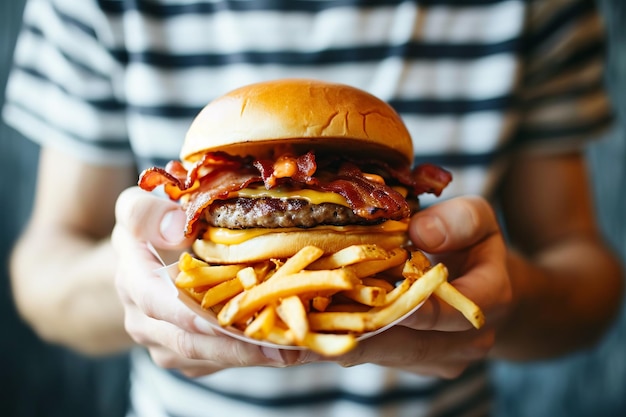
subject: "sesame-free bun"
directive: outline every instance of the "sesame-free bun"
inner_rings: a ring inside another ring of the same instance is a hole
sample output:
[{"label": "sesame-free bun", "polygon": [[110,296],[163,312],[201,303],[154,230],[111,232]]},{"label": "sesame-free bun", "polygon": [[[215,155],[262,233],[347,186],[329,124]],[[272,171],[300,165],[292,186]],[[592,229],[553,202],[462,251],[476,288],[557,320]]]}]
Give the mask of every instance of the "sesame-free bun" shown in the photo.
[{"label": "sesame-free bun", "polygon": [[224,151],[232,154],[264,156],[278,145],[288,144],[304,151],[314,149],[318,152],[350,150],[350,155],[369,154],[391,162],[411,164],[413,157],[413,149],[410,135],[400,117],[391,106],[365,91],[346,85],[306,79],[281,79],[244,86],[216,99],[204,107],[191,124],[180,153],[181,160],[190,164],[209,151]]},{"label": "sesame-free bun", "polygon": [[241,243],[228,245],[215,243],[207,239],[199,239],[194,242],[192,248],[197,257],[209,263],[228,264],[248,263],[275,258],[285,258],[293,256],[296,252],[306,246],[312,245],[321,248],[325,254],[331,254],[351,245],[374,244],[386,250],[391,250],[405,245],[408,239],[406,233],[402,231],[382,233],[378,232],[366,232],[366,226],[354,226],[355,233],[330,232],[326,230],[304,229],[300,231],[292,231],[269,233],[252,238]]}]

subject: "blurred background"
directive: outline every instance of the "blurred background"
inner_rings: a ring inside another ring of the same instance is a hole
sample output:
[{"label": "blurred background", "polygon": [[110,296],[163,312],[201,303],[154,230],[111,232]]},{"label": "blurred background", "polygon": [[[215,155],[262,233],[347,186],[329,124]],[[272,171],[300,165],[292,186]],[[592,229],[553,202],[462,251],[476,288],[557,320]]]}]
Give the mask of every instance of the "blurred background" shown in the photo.
[{"label": "blurred background", "polygon": [[[94,360],[79,356],[64,349],[43,343],[21,322],[14,309],[9,284],[7,260],[11,246],[25,222],[31,208],[36,173],[34,169],[38,156],[38,147],[0,122],[0,263],[0,332],[2,340],[0,344],[0,366],[3,382],[0,392],[0,416],[11,417],[109,417],[124,416],[126,405],[128,362],[125,356]],[[6,80],[11,64],[13,50],[20,23],[24,0],[0,0],[0,104],[3,103]]]},{"label": "blurred background", "polygon": [[[603,342],[596,349],[548,363],[514,365],[500,364],[493,368],[499,393],[497,417],[580,417],[587,416],[610,417],[626,417],[626,303],[624,303],[618,320]],[[596,208],[605,236],[626,263],[626,2],[622,0],[596,0],[605,19],[609,40],[606,72],[608,85],[617,115],[617,122],[614,130],[603,140],[592,145],[588,151],[591,175],[595,189]]]},{"label": "blurred background", "polygon": [[[125,355],[99,359],[84,358],[59,347],[44,344],[21,322],[13,307],[7,270],[8,255],[13,242],[23,225],[31,208],[38,148],[0,122],[0,268],[0,331],[3,335],[0,345],[0,366],[5,382],[0,394],[0,415],[10,417],[68,417],[79,416],[110,417],[123,416],[126,404],[128,362]],[[619,320],[601,344],[593,350],[546,363],[528,364],[495,364],[493,370],[497,391],[497,417],[549,417],[626,416],[626,307]],[[626,3],[622,0],[597,0],[606,19],[609,36],[608,82],[618,114],[616,127],[604,140],[594,144],[588,150],[592,178],[596,189],[596,206],[606,236],[626,262]],[[16,36],[19,29],[24,0],[0,0],[0,108]]]}]

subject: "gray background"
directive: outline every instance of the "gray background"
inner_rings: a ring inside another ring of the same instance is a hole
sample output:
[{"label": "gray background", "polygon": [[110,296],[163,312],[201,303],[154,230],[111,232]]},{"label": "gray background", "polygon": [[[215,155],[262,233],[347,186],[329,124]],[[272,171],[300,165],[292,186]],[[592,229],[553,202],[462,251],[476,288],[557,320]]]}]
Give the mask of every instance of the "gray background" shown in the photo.
[{"label": "gray background", "polygon": [[[17,316],[12,305],[7,274],[7,259],[10,248],[30,211],[38,151],[37,147],[0,122],[0,258],[3,266],[0,272],[0,330],[3,340],[0,344],[0,368],[4,381],[0,394],[0,415],[14,417],[41,416],[122,416],[126,403],[127,373],[128,365],[126,356],[98,359],[85,358],[58,347],[47,345],[39,341]],[[499,363],[493,367],[498,391],[497,413],[499,417],[553,417],[626,416],[626,311],[623,311],[619,320],[600,346],[592,351],[548,363],[515,365]],[[597,210],[607,237],[626,260],[626,127],[626,6],[623,0],[599,0],[607,21],[610,38],[608,80],[619,116],[618,126],[605,140],[591,146],[588,153],[596,194]],[[4,97],[4,89],[24,0],[0,0],[0,97]]]}]

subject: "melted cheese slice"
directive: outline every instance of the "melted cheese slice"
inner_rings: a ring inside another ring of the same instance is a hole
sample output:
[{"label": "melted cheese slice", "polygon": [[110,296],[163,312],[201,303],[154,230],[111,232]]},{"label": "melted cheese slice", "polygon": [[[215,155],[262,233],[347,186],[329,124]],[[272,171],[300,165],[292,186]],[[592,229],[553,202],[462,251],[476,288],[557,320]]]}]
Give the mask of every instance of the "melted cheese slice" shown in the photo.
[{"label": "melted cheese slice", "polygon": [[256,228],[236,230],[216,227],[209,227],[205,233],[203,238],[218,244],[230,245],[239,244],[255,237],[267,234],[276,233],[312,231],[332,231],[340,233],[394,233],[405,232],[408,228],[408,221],[397,221],[389,220],[378,225],[360,226],[356,225],[342,226],[323,225],[317,226],[313,229],[291,228]]}]

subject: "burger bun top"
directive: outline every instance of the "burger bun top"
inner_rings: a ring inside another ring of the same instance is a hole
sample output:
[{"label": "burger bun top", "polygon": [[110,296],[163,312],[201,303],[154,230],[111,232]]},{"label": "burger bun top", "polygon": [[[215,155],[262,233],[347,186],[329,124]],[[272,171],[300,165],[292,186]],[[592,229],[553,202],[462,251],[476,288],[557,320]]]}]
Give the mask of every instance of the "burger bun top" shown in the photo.
[{"label": "burger bun top", "polygon": [[209,151],[224,151],[236,155],[266,157],[279,145],[289,145],[297,151],[335,152],[350,149],[350,155],[369,154],[389,162],[411,164],[413,159],[413,149],[411,137],[401,118],[389,104],[362,90],[346,85],[307,79],[282,79],[248,85],[232,91],[216,99],[204,107],[191,124],[180,153],[181,161],[192,164]]}]

